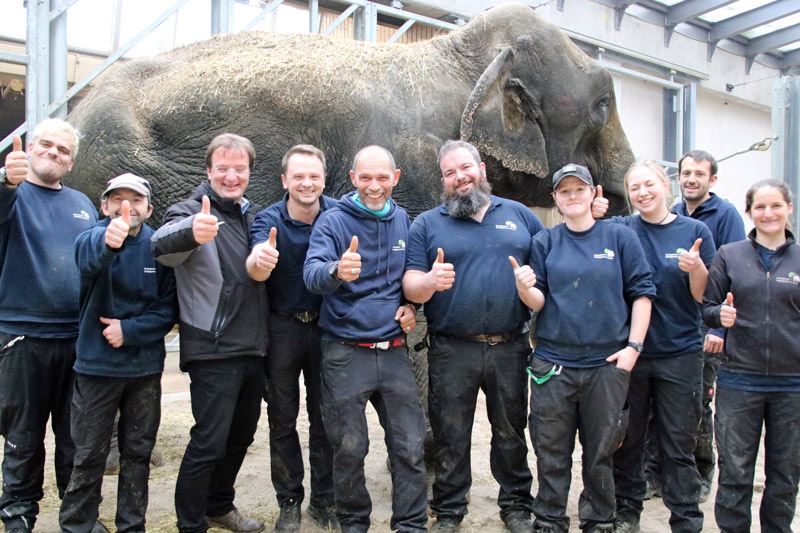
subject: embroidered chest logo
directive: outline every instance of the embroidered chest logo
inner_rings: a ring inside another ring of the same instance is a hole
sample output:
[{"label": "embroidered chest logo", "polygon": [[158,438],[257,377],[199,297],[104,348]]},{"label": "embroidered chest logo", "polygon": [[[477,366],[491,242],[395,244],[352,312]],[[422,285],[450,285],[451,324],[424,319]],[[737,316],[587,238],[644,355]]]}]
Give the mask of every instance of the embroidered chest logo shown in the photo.
[{"label": "embroidered chest logo", "polygon": [[406,243],[403,239],[399,239],[397,245],[392,246],[392,251],[397,251],[404,252],[406,247]]},{"label": "embroidered chest logo", "polygon": [[154,267],[144,267],[144,274],[155,274],[156,272],[156,268]]},{"label": "embroidered chest logo", "polygon": [[89,220],[91,218],[88,212],[84,210],[82,210],[78,213],[73,213],[73,217],[78,219]]},{"label": "embroidered chest logo", "polygon": [[800,275],[792,271],[788,275],[788,277],[776,277],[776,282],[781,283],[792,283],[796,285],[800,285]]},{"label": "embroidered chest logo", "polygon": [[498,229],[517,230],[517,226],[514,222],[510,221],[505,221],[505,223],[503,224],[496,224],[496,229]]},{"label": "embroidered chest logo", "polygon": [[593,258],[598,259],[604,259],[613,260],[615,257],[615,253],[614,251],[607,248],[605,248],[602,254],[594,254]]},{"label": "embroidered chest logo", "polygon": [[665,259],[677,259],[683,253],[687,251],[685,248],[679,247],[676,251],[675,253],[665,253],[664,255]]}]

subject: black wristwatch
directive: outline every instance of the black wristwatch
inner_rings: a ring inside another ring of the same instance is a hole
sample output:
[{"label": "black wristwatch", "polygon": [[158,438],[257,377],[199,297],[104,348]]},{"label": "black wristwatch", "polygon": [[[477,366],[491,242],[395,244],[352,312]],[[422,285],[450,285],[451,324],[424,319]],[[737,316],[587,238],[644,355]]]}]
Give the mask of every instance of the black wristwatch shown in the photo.
[{"label": "black wristwatch", "polygon": [[633,342],[629,342],[628,341],[627,346],[634,348],[638,353],[642,352],[644,347],[643,343]]},{"label": "black wristwatch", "polygon": [[328,274],[329,272],[330,277],[338,281],[340,278],[338,277],[338,273],[339,261],[333,261],[335,262],[331,263],[328,269]]}]

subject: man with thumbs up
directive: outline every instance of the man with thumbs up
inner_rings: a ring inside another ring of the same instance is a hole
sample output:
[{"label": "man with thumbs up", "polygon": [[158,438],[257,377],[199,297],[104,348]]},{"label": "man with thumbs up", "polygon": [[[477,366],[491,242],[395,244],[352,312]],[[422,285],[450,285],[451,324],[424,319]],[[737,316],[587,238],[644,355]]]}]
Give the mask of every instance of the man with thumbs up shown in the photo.
[{"label": "man with thumbs up", "polygon": [[272,482],[281,511],[274,530],[278,533],[299,532],[304,491],[303,486],[304,469],[299,436],[296,427],[300,400],[299,379],[302,372],[306,390],[306,404],[309,422],[309,462],[311,474],[308,513],[323,529],[338,527],[334,506],[332,462],[333,452],[324,430],[320,407],[320,371],[321,349],[318,319],[322,297],[307,290],[303,281],[303,267],[313,226],[322,214],[335,204],[336,200],[322,194],[325,186],[326,169],[324,152],[313,146],[302,144],[291,148],[283,157],[281,181],[286,192],[282,200],[259,212],[251,228],[250,236],[252,249],[247,261],[248,274],[256,280],[265,280],[271,306],[269,320],[270,350],[266,361],[267,383],[265,396],[268,406]]},{"label": "man with thumbs up", "polygon": [[70,170],[79,146],[78,134],[71,125],[59,119],[48,119],[37,125],[25,152],[20,137],[14,137],[13,148],[0,171],[0,432],[5,440],[2,470],[3,487],[0,499],[0,515],[7,531],[27,532],[33,529],[39,509],[38,502],[43,496],[45,454],[44,439],[49,417],[55,436],[55,475],[60,497],[66,490],[72,468],[74,450],[69,424],[79,309],[79,274],[74,259],[74,240],[81,232],[96,222],[97,214],[92,202],[83,194],[61,184],[61,180]]},{"label": "man with thumbs up", "polygon": [[400,172],[390,151],[378,146],[369,146],[356,153],[350,175],[356,191],[345,195],[337,204],[321,214],[312,231],[303,273],[305,283],[310,292],[322,295],[319,326],[322,331],[322,415],[326,431],[334,451],[333,470],[336,513],[343,533],[364,533],[370,526],[371,502],[366,488],[363,464],[369,445],[365,409],[367,401],[383,401],[386,413],[385,428],[392,446],[393,510],[390,529],[404,532],[427,531],[427,497],[423,446],[425,423],[405,342],[405,334],[415,326],[415,309],[403,300],[401,280],[405,263],[409,221],[408,214],[391,199],[392,188],[398,184]]},{"label": "man with thumbs up", "polygon": [[145,527],[150,456],[155,442],[160,419],[161,379],[165,356],[164,338],[174,325],[178,314],[174,270],[157,263],[150,249],[150,239],[154,231],[144,224],[152,213],[151,188],[147,180],[129,173],[110,179],[101,198],[101,210],[107,218],[78,235],[75,245],[75,257],[81,276],[81,295],[80,330],[77,343],[76,380],[71,413],[72,434],[76,448],[74,465],[69,485],[63,499],[59,519],[62,532],[91,532],[97,522],[103,476],[116,414],[120,411],[119,432],[120,464],[116,524],[119,531],[143,531]]},{"label": "man with thumbs up", "polygon": [[210,526],[241,532],[258,532],[264,529],[264,522],[244,517],[234,506],[234,484],[248,447],[252,443],[260,414],[264,380],[264,358],[267,346],[268,298],[264,284],[251,279],[247,272],[246,262],[250,249],[250,228],[259,208],[245,197],[255,153],[252,143],[242,136],[226,133],[213,138],[206,151],[206,169],[208,180],[197,187],[188,200],[175,204],[168,209],[163,224],[152,237],[155,258],[164,265],[175,267],[180,313],[180,367],[190,374],[192,409],[195,422],[176,482],[175,501],[179,532],[205,532]]},{"label": "man with thumbs up", "polygon": [[436,471],[431,508],[437,519],[431,531],[448,532],[457,531],[467,511],[467,494],[471,485],[470,448],[474,412],[479,390],[484,390],[492,431],[491,469],[500,486],[498,501],[501,518],[512,533],[531,531],[532,477],[527,461],[527,447],[524,431],[527,424],[527,379],[525,370],[531,349],[527,334],[530,311],[516,296],[516,282],[508,257],[516,257],[521,264],[527,264],[531,238],[544,227],[531,210],[517,202],[493,196],[477,149],[465,141],[447,141],[438,153],[444,188],[443,204],[418,216],[409,231],[408,256],[403,284],[406,297],[413,302],[423,303],[430,333],[429,364],[429,414],[436,445]]}]

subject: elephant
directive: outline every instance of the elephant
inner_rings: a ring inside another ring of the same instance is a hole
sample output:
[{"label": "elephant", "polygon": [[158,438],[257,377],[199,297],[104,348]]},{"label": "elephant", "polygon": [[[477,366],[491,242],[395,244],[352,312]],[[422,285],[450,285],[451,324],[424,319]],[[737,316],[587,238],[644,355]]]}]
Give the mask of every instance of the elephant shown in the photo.
[{"label": "elephant", "polygon": [[494,193],[533,206],[552,207],[551,175],[567,162],[585,165],[610,198],[610,214],[624,211],[622,175],[634,158],[618,117],[612,79],[607,70],[583,53],[560,29],[523,4],[503,4],[484,12],[456,31],[414,44],[380,44],[307,35],[274,34],[256,31],[225,35],[120,65],[104,78],[67,118],[84,136],[67,184],[97,199],[109,178],[128,171],[152,180],[156,225],[167,206],[183,198],[205,177],[205,148],[215,135],[228,131],[249,137],[257,151],[247,196],[265,206],[282,197],[280,158],[295,143],[313,143],[327,155],[327,194],[337,197],[352,189],[348,173],[353,155],[363,146],[376,143],[391,150],[403,175],[392,196],[413,216],[440,203],[442,187],[437,162],[437,150],[447,139],[465,139],[480,149]]}]

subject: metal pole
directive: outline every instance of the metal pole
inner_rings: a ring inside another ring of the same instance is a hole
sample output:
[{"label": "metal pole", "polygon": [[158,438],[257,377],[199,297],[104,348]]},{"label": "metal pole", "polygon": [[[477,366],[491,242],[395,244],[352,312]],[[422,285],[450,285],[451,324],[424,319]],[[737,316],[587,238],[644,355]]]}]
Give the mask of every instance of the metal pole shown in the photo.
[{"label": "metal pole", "polygon": [[[67,73],[67,61],[68,57],[67,40],[67,11],[65,10],[50,21],[49,39],[50,43],[49,64],[49,73],[50,79],[48,97],[48,103],[56,100],[66,92],[68,86]],[[62,105],[52,111],[51,116],[55,118],[66,119],[68,111],[68,105]],[[57,10],[65,0],[50,0],[50,10]]]},{"label": "metal pole", "polygon": [[[800,78],[789,76],[785,76],[774,83],[773,90],[772,123],[773,131],[772,156],[772,177],[785,180],[796,199],[800,191]],[[795,209],[791,217],[792,228],[800,228],[800,209]]]}]

